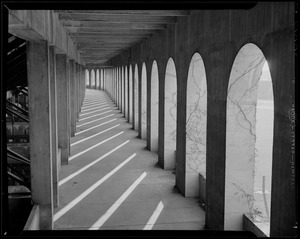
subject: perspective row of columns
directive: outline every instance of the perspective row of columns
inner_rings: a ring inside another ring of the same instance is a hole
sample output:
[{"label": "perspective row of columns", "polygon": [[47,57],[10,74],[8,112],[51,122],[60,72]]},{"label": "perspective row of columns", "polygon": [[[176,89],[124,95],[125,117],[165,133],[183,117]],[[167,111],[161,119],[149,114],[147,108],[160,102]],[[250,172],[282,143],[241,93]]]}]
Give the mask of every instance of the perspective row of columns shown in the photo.
[{"label": "perspective row of columns", "polygon": [[49,230],[53,229],[53,209],[59,205],[58,176],[61,164],[68,164],[68,160],[70,153],[70,137],[75,136],[76,128],[76,121],[78,121],[80,109],[83,102],[85,91],[85,69],[83,66],[71,59],[65,54],[56,53],[54,46],[49,45],[47,41],[27,42],[27,68],[29,96],[29,129],[30,143],[31,181],[32,201],[39,206],[39,228],[42,230]]},{"label": "perspective row of columns", "polygon": [[86,88],[93,89],[105,90],[105,70],[103,69],[87,69],[85,73],[86,84]]}]

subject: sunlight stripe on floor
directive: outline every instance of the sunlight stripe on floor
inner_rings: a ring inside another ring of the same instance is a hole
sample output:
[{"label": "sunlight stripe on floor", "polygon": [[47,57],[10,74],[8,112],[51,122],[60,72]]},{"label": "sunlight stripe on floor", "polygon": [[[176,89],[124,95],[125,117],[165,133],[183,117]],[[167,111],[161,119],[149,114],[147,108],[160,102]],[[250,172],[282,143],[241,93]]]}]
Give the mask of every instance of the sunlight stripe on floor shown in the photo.
[{"label": "sunlight stripe on floor", "polygon": [[87,104],[91,104],[98,103],[106,102],[106,99],[104,98],[102,99],[98,99],[86,101],[83,102],[83,105]]},{"label": "sunlight stripe on floor", "polygon": [[109,109],[109,107],[106,107],[104,108],[90,112],[87,113],[79,114],[80,117],[84,115],[91,114],[97,112],[102,111],[106,109]]},{"label": "sunlight stripe on floor", "polygon": [[113,111],[111,110],[101,113],[91,116],[80,119],[78,120],[80,121],[84,120],[95,117],[101,115],[105,114],[106,113]]},{"label": "sunlight stripe on floor", "polygon": [[115,128],[121,124],[118,124],[114,126],[104,130],[100,132],[90,136],[78,141],[71,144],[71,146],[73,146],[83,142],[99,135],[101,135],[101,134],[106,132],[114,128]]},{"label": "sunlight stripe on floor", "polygon": [[162,202],[161,200],[158,205],[154,211],[152,215],[143,229],[144,230],[151,230],[153,227],[155,223],[158,218],[164,207],[163,203]]},{"label": "sunlight stripe on floor", "polygon": [[108,103],[107,100],[102,100],[100,101],[96,101],[85,103],[83,103],[83,106],[88,105],[101,104]]},{"label": "sunlight stripe on floor", "polygon": [[109,123],[113,121],[117,120],[117,118],[114,118],[114,119],[107,121],[97,125],[81,131],[77,133],[75,133],[75,137],[76,136],[80,134],[88,131],[101,126]]},{"label": "sunlight stripe on floor", "polygon": [[96,109],[103,108],[103,106],[110,105],[106,103],[104,104],[100,106],[100,105],[96,107],[94,107],[87,109],[81,111],[84,112],[85,112]]},{"label": "sunlight stripe on floor", "polygon": [[97,144],[92,146],[85,150],[81,151],[81,152],[74,155],[69,158],[69,162],[70,161],[79,156],[89,151],[102,144],[118,136],[123,133],[125,132],[123,131],[105,140],[100,142],[101,143],[97,143]]},{"label": "sunlight stripe on floor", "polygon": [[60,181],[59,181],[58,185],[60,186],[68,181],[82,172],[96,163],[100,161],[108,156],[117,150],[125,145],[131,141],[128,140],[123,143],[119,145],[103,155],[87,165],[77,171],[66,177]]},{"label": "sunlight stripe on floor", "polygon": [[76,126],[76,127],[80,127],[84,125],[85,125],[98,121],[112,116],[116,114],[112,114],[107,116],[106,116],[98,119],[87,122]]},{"label": "sunlight stripe on floor", "polygon": [[135,153],[129,157],[123,162],[116,167],[102,178],[95,183],[90,187],[69,203],[55,214],[54,213],[53,220],[55,221],[57,220],[70,210],[72,208],[75,206],[87,196],[104,182],[116,172],[133,158],[137,155]]},{"label": "sunlight stripe on floor", "polygon": [[81,108],[84,109],[96,106],[100,104],[103,104],[108,103],[106,100],[104,101],[95,102],[91,103],[87,103],[83,104]]},{"label": "sunlight stripe on floor", "polygon": [[139,184],[146,176],[147,174],[145,171],[128,189],[124,192],[110,208],[88,229],[91,230],[98,230],[109,218],[119,207],[126,199],[130,194]]}]

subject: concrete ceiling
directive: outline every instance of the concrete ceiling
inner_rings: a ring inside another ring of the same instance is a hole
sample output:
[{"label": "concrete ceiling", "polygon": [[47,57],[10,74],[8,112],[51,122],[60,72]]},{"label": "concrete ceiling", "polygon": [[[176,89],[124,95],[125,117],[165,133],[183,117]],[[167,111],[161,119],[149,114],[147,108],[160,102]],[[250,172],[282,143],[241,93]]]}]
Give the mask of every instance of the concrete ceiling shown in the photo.
[{"label": "concrete ceiling", "polygon": [[123,51],[131,47],[150,36],[166,29],[168,24],[175,24],[178,17],[188,16],[191,13],[187,10],[55,10],[59,14],[59,18],[63,26],[77,46],[77,47],[85,61],[87,66],[104,66],[106,62]]}]

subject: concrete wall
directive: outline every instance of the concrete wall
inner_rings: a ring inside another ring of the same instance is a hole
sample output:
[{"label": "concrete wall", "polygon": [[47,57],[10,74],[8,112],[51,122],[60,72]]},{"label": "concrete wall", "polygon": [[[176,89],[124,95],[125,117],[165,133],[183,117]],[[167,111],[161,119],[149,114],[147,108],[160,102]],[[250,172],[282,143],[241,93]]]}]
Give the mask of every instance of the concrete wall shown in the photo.
[{"label": "concrete wall", "polygon": [[[294,37],[294,17],[295,3],[274,2],[257,3],[253,9],[244,10],[193,10],[190,16],[179,18],[176,24],[170,26],[160,34],[155,35],[132,48],[115,57],[110,63],[115,66],[127,65],[128,63],[139,66],[140,72],[142,62],[146,62],[147,69],[151,69],[151,63],[156,59],[159,73],[159,158],[162,154],[164,143],[163,135],[164,129],[164,100],[165,72],[168,59],[172,57],[175,63],[177,79],[177,112],[176,187],[185,194],[185,139],[186,113],[186,89],[189,64],[194,53],[198,52],[202,57],[205,67],[207,82],[207,131],[206,180],[207,184],[206,199],[206,226],[213,229],[224,229],[225,175],[226,129],[226,107],[228,83],[232,66],[239,49],[247,43],[253,43],[261,49],[269,65],[273,83],[274,95],[274,138],[273,147],[271,229],[271,236],[291,235],[295,232],[292,228],[295,222],[295,184],[294,159],[291,150],[293,132],[290,126],[290,115],[293,111],[293,107],[295,100],[294,84],[295,80]],[[150,94],[147,94],[147,102],[150,102]],[[149,111],[147,117],[148,122],[150,118]]]}]

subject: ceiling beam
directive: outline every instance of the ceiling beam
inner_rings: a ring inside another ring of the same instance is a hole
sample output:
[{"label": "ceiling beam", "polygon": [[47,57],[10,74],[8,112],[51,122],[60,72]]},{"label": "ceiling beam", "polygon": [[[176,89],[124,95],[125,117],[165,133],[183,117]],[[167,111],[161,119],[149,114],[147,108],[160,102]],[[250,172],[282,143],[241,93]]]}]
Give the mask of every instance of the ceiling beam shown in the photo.
[{"label": "ceiling beam", "polygon": [[[97,27],[77,27],[65,26],[65,28],[70,34],[77,33],[116,33],[116,29],[108,29],[110,28],[105,29]],[[159,33],[160,31],[161,30],[149,29],[118,29],[118,33],[123,34],[121,33],[136,34],[142,34]]]},{"label": "ceiling beam", "polygon": [[92,49],[101,49],[105,48],[110,49],[115,49],[117,48],[129,46],[132,43],[112,43],[106,42],[108,43],[101,43],[97,44],[91,43],[78,43],[78,48],[79,50]]},{"label": "ceiling beam", "polygon": [[92,21],[112,23],[146,23],[167,24],[175,24],[176,22],[176,17],[169,16],[165,17],[146,16],[144,15],[116,15],[104,16],[100,16],[96,14],[88,13],[90,14],[68,14],[60,13],[58,18],[62,21],[83,21],[85,22]]},{"label": "ceiling beam", "polygon": [[152,16],[186,16],[190,15],[190,11],[188,10],[55,10],[54,12],[62,13],[75,14],[85,14],[89,13],[96,14],[102,16],[121,15],[133,15]]},{"label": "ceiling beam", "polygon": [[103,30],[113,29],[116,30],[135,29],[157,30],[160,29],[166,29],[166,25],[165,24],[161,24],[139,23],[121,23],[123,22],[115,23],[110,23],[98,21],[70,21],[62,20],[63,27],[67,28],[70,27],[93,27],[100,28]]},{"label": "ceiling beam", "polygon": [[151,35],[156,33],[156,31],[150,31],[142,33],[140,32],[134,33],[136,32],[128,31],[124,31],[118,32],[120,31],[116,31],[112,32],[80,32],[72,33],[68,34],[72,37],[74,36],[78,37],[83,36],[111,36],[115,37],[130,36],[142,36]]}]

